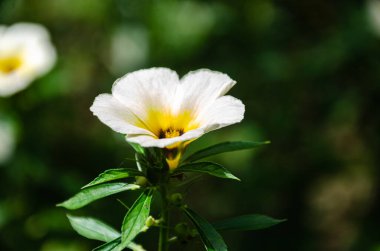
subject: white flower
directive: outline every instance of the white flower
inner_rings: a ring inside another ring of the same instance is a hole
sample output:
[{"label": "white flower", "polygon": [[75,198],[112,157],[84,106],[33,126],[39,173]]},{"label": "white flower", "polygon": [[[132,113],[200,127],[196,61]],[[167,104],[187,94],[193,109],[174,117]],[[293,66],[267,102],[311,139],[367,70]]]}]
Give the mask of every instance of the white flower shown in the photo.
[{"label": "white flower", "polygon": [[[176,72],[166,68],[151,68],[130,73],[117,80],[112,87],[112,94],[101,94],[97,96],[90,110],[105,124],[115,131],[126,135],[127,141],[139,144],[143,147],[155,147],[181,150],[191,141],[210,131],[239,122],[244,118],[244,106],[241,101],[231,96],[223,96],[237,83],[225,74],[205,69],[198,70],[189,73],[180,80]],[[178,162],[179,154],[177,150],[168,158],[176,161],[168,164],[174,168]]]},{"label": "white flower", "polygon": [[56,52],[50,41],[49,35],[46,29],[42,26],[37,24],[23,23],[19,23],[8,27],[0,25],[0,96],[9,96],[25,88],[34,80],[38,77],[48,72],[54,64],[56,59]]}]

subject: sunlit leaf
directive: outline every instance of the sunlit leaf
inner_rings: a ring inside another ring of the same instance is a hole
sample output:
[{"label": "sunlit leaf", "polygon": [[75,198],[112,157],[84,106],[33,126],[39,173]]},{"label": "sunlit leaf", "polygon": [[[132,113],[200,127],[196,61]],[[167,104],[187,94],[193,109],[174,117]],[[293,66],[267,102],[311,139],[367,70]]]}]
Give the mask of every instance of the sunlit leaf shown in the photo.
[{"label": "sunlit leaf", "polygon": [[280,223],[286,221],[286,219],[275,219],[268,216],[256,214],[253,214],[249,215],[245,215],[227,219],[217,222],[213,224],[216,229],[221,230],[226,230],[243,231],[263,229],[268,228],[275,225]]},{"label": "sunlit leaf", "polygon": [[117,246],[120,245],[121,241],[121,237],[119,237],[115,239],[100,246],[92,250],[93,251],[116,251],[118,250]]},{"label": "sunlit leaf", "polygon": [[115,229],[99,220],[93,218],[87,217],[79,217],[75,216],[67,215],[71,225],[77,233],[89,239],[99,240],[100,241],[109,242],[119,237],[120,237],[120,233]]},{"label": "sunlit leaf", "polygon": [[94,201],[108,196],[114,194],[122,192],[128,190],[134,190],[140,188],[140,186],[134,184],[120,183],[109,183],[107,184],[102,184],[86,188],[82,190],[78,193],[69,199],[57,205],[72,210],[80,208]]},{"label": "sunlit leaf", "polygon": [[226,152],[236,151],[240,150],[249,149],[264,145],[270,143],[270,141],[259,142],[237,141],[235,142],[225,142],[214,145],[203,149],[196,152],[192,154],[183,161],[186,162],[193,162],[214,155]]},{"label": "sunlit leaf", "polygon": [[153,189],[148,189],[143,192],[128,211],[123,221],[122,226],[122,239],[121,246],[124,247],[128,245],[144,228],[145,230],[145,224],[147,219],[149,215],[151,202],[153,193]]},{"label": "sunlit leaf", "polygon": [[[118,238],[104,244],[92,250],[93,251],[120,251],[124,250],[124,247],[122,247],[121,242],[121,237],[118,237]],[[127,246],[127,248],[133,251],[146,251],[142,246],[133,242],[130,242]]]},{"label": "sunlit leaf", "polygon": [[[131,249],[133,251],[147,251],[139,244],[137,244],[133,242],[130,242],[127,246],[127,248]],[[120,248],[121,248],[120,250],[122,250],[122,246],[120,243]],[[114,250],[117,251],[118,251],[118,250]]]},{"label": "sunlit leaf", "polygon": [[189,208],[184,208],[186,214],[195,226],[196,227],[205,246],[207,251],[227,251],[227,246],[224,241],[222,237],[215,229],[212,225]]},{"label": "sunlit leaf", "polygon": [[82,189],[99,184],[106,182],[113,181],[113,180],[125,178],[137,176],[143,176],[144,174],[139,171],[135,169],[129,168],[120,168],[118,169],[109,169],[102,173],[96,178],[88,184],[83,187],[82,188]]},{"label": "sunlit leaf", "polygon": [[203,173],[211,175],[222,178],[232,179],[237,180],[241,180],[235,176],[222,166],[219,164],[211,162],[195,162],[197,163],[193,163],[185,164],[177,168],[173,173],[174,175],[180,173],[186,172]]},{"label": "sunlit leaf", "polygon": [[139,144],[131,142],[128,142],[137,153],[144,155],[144,148],[142,148]]}]

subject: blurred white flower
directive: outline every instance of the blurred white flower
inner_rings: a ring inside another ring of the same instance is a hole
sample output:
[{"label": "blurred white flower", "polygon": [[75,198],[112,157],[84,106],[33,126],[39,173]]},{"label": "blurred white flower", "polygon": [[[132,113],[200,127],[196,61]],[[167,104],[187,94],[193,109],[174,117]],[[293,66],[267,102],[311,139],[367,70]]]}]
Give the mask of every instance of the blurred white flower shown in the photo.
[{"label": "blurred white flower", "polygon": [[52,67],[56,60],[56,53],[55,49],[51,43],[48,32],[42,25],[27,23],[19,23],[8,27],[0,25],[0,96],[9,96],[27,87],[32,81],[48,72]]},{"label": "blurred white flower", "polygon": [[380,1],[378,0],[367,0],[367,6],[368,20],[371,26],[373,32],[378,36],[380,36]]},{"label": "blurred white flower", "polygon": [[104,123],[117,132],[126,134],[127,141],[139,144],[143,147],[155,147],[179,150],[172,155],[174,163],[169,163],[173,169],[178,162],[178,153],[191,141],[210,131],[239,122],[244,118],[244,106],[241,101],[231,96],[223,96],[237,83],[225,74],[205,69],[195,71],[189,73],[180,80],[176,72],[166,68],[151,68],[130,73],[119,79],[114,83],[111,94],[100,94],[95,100],[90,110]]},{"label": "blurred white flower", "polygon": [[4,163],[5,162],[11,157],[14,150],[16,141],[15,138],[15,132],[14,128],[12,124],[6,120],[0,120],[0,164]]}]

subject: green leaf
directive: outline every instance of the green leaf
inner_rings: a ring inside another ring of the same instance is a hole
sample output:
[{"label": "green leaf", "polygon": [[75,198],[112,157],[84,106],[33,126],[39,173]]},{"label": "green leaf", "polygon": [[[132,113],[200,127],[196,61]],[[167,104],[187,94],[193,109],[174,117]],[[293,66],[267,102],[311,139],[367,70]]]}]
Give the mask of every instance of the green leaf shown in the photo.
[{"label": "green leaf", "polygon": [[218,233],[212,225],[189,208],[184,208],[186,214],[195,226],[196,227],[205,246],[207,251],[227,251],[227,246],[224,241],[220,234]]},{"label": "green leaf", "polygon": [[235,176],[229,172],[229,171],[219,164],[211,162],[195,162],[197,163],[193,163],[185,164],[177,168],[173,173],[173,175],[184,172],[207,173],[205,174],[207,174],[222,178],[232,179],[241,181],[240,180],[240,179]]},{"label": "green leaf", "polygon": [[87,238],[106,242],[110,242],[116,238],[120,237],[120,233],[115,229],[99,220],[93,218],[85,217],[79,217],[67,215],[71,225],[76,232],[81,235]]},{"label": "green leaf", "polygon": [[210,156],[226,152],[228,152],[247,149],[253,148],[264,145],[270,143],[270,141],[259,142],[237,141],[235,142],[225,142],[214,145],[198,151],[194,153],[185,159],[184,162],[193,162]]},{"label": "green leaf", "polygon": [[128,211],[123,221],[122,226],[122,239],[121,246],[124,247],[128,245],[140,232],[144,229],[146,221],[149,215],[151,202],[153,193],[153,189],[148,189],[143,192]]},{"label": "green leaf", "polygon": [[102,173],[96,178],[88,184],[83,187],[82,188],[82,189],[99,184],[110,181],[129,177],[139,176],[143,176],[145,175],[141,172],[135,169],[129,168],[120,168],[118,169],[109,169]]},{"label": "green leaf", "polygon": [[[121,251],[124,249],[121,245],[121,237],[118,237],[118,238],[104,244],[92,250],[93,251]],[[133,242],[130,242],[127,246],[130,250],[137,251],[146,251],[142,246]]]},{"label": "green leaf", "polygon": [[80,208],[98,199],[106,197],[110,195],[122,192],[128,190],[134,190],[140,188],[140,186],[134,184],[120,183],[109,183],[107,184],[102,184],[86,188],[82,190],[78,193],[69,199],[57,205],[72,210]]},{"label": "green leaf", "polygon": [[121,237],[119,237],[115,239],[100,246],[92,250],[93,251],[115,251],[118,249],[116,248],[119,244],[120,246],[121,241]]},{"label": "green leaf", "polygon": [[[127,249],[128,248],[134,251],[146,251],[142,246],[133,242],[131,242],[127,245]],[[121,244],[120,247],[121,249],[119,250],[122,250],[122,248]],[[116,251],[118,251],[117,249]]]},{"label": "green leaf", "polygon": [[249,230],[255,230],[268,228],[275,225],[280,223],[286,221],[286,219],[276,219],[263,215],[255,214],[251,214],[249,215],[245,215],[227,219],[217,222],[213,224],[216,229],[221,230],[246,231]]}]

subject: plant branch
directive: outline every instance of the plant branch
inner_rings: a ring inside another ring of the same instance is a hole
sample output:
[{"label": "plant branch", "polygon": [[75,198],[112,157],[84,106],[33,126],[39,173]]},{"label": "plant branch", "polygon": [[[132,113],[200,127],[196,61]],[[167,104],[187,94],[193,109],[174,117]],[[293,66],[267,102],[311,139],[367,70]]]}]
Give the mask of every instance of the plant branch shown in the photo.
[{"label": "plant branch", "polygon": [[161,217],[161,221],[159,237],[159,244],[158,251],[168,251],[169,249],[169,241],[168,243],[169,237],[169,212],[168,207],[169,205],[167,195],[167,189],[166,184],[161,184],[160,186],[160,190],[159,190],[161,197],[161,212],[162,216]]}]

